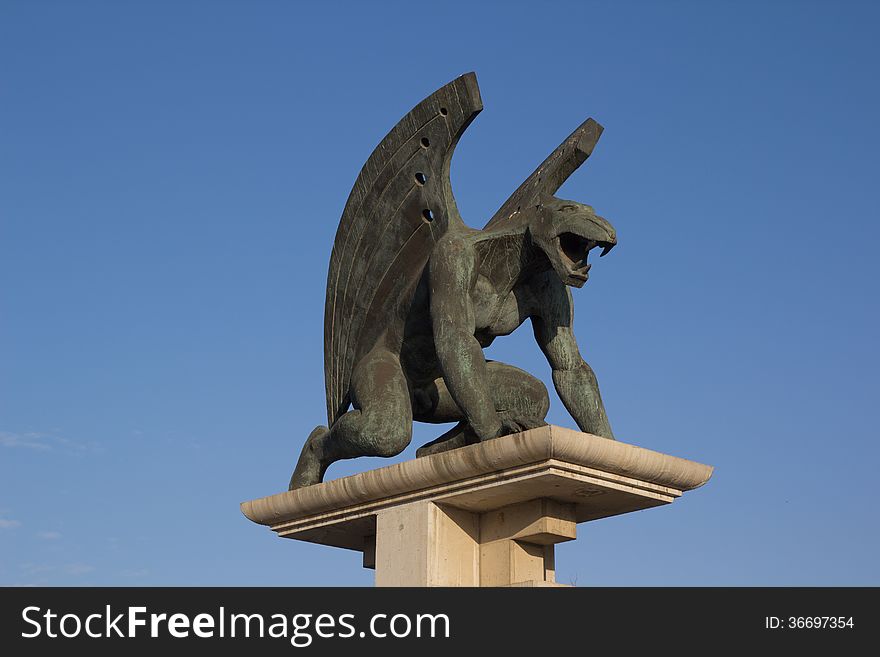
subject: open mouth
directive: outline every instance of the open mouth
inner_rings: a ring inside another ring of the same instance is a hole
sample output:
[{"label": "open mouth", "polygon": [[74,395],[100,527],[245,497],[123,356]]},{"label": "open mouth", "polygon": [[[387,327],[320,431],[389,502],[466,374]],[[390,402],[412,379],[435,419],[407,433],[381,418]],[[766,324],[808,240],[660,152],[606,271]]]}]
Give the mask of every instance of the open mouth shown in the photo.
[{"label": "open mouth", "polygon": [[573,233],[566,232],[558,235],[559,251],[571,277],[584,283],[588,278],[588,272],[591,266],[587,261],[590,250],[598,246],[604,248],[599,257],[606,255],[615,244],[613,243],[592,240]]}]

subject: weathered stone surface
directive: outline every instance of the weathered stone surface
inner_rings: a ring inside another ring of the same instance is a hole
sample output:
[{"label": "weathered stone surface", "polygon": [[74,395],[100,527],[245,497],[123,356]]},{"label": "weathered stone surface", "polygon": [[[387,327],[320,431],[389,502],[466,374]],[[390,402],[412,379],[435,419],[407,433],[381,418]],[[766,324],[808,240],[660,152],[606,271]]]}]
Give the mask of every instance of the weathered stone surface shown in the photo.
[{"label": "weathered stone surface", "polygon": [[364,566],[376,568],[376,585],[401,586],[467,586],[552,585],[555,580],[554,544],[575,538],[575,524],[666,504],[710,479],[713,467],[560,427],[548,425],[529,431],[242,503],[242,512],[253,521],[268,526],[280,536],[364,552]]}]

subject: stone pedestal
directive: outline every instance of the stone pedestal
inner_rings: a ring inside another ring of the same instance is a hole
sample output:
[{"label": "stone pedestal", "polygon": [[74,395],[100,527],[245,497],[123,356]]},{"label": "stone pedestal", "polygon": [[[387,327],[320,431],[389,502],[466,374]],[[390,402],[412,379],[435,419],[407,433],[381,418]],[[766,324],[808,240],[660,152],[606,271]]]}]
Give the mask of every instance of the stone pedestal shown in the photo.
[{"label": "stone pedestal", "polygon": [[687,491],[704,484],[712,474],[713,467],[555,426],[546,426],[526,432],[243,503],[242,512],[254,522],[271,527],[279,536],[361,551],[365,567],[376,569],[376,586],[555,586],[554,544],[577,538],[575,524],[670,503]]}]

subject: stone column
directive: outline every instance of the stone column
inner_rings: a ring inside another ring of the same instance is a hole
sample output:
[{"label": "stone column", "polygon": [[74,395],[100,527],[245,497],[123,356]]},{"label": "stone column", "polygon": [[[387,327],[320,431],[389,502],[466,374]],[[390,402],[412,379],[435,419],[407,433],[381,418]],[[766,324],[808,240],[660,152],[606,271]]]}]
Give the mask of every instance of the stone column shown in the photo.
[{"label": "stone column", "polygon": [[271,527],[279,536],[363,551],[365,567],[376,569],[376,586],[555,586],[555,543],[576,539],[576,524],[670,503],[684,492],[704,484],[712,474],[712,467],[552,425],[510,436],[243,503],[242,510],[249,519]]}]

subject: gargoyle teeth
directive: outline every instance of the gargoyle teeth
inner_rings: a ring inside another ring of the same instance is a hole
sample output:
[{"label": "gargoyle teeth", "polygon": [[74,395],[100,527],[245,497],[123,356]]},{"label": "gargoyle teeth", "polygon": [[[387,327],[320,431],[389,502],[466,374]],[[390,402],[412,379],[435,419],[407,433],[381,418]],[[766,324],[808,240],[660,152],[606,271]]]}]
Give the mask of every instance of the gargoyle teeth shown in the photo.
[{"label": "gargoyle teeth", "polygon": [[599,257],[603,257],[616,245],[613,243],[604,243],[603,246],[603,251],[601,252]]}]

